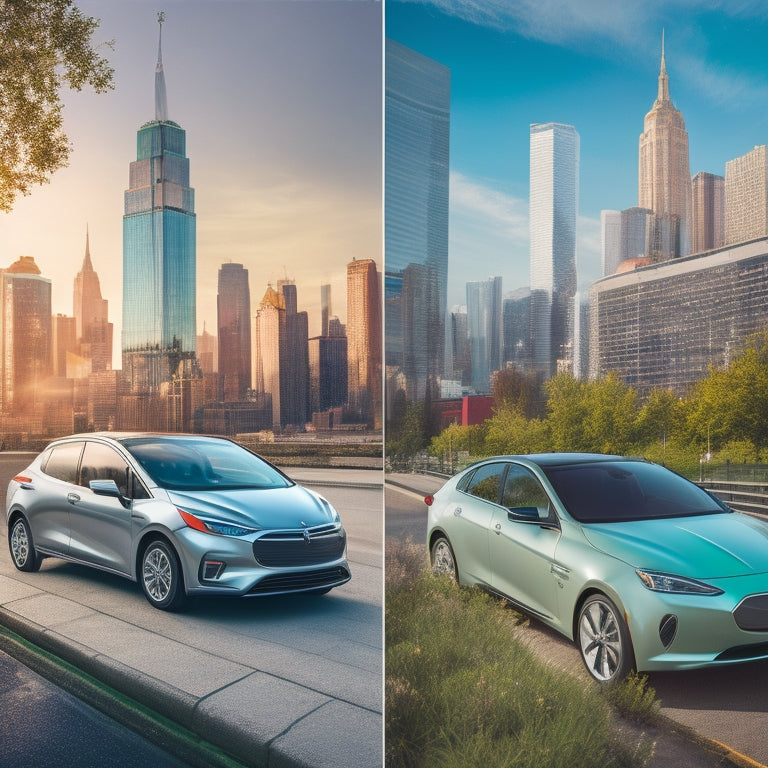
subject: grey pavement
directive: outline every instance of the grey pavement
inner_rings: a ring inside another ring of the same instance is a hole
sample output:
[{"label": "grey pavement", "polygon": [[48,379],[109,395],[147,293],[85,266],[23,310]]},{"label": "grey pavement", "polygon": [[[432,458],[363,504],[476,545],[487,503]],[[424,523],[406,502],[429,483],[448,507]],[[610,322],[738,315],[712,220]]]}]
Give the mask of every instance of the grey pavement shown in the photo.
[{"label": "grey pavement", "polygon": [[[337,661],[333,662],[333,649],[314,650],[301,636],[301,612],[328,612],[331,620],[349,623],[348,634],[357,635],[380,611],[380,606],[338,597],[335,604],[345,603],[343,611],[320,607],[305,597],[288,598],[304,603],[285,606],[278,598],[266,598],[284,636],[267,641],[256,636],[245,651],[236,641],[252,611],[212,601],[190,615],[161,613],[149,608],[141,627],[119,611],[112,612],[108,601],[137,586],[120,578],[89,594],[48,588],[56,572],[71,568],[65,564],[47,572],[45,563],[41,574],[17,574],[11,569],[0,572],[0,625],[131,699],[190,731],[192,735],[220,748],[244,765],[277,768],[381,768],[383,735],[380,639],[374,666],[371,661],[372,643],[359,645],[359,658],[349,658],[350,645],[340,643]],[[382,472],[363,470],[353,476],[362,487],[382,487]],[[358,563],[356,570],[369,585],[382,577],[379,563]],[[290,476],[309,485],[321,484],[313,471],[291,469]],[[181,624],[204,636],[194,646],[184,641]],[[291,644],[296,661],[289,674],[283,672]],[[216,616],[228,619],[227,629],[217,630]],[[256,611],[256,601],[245,600],[250,606]],[[204,757],[196,764],[210,765]]]}]

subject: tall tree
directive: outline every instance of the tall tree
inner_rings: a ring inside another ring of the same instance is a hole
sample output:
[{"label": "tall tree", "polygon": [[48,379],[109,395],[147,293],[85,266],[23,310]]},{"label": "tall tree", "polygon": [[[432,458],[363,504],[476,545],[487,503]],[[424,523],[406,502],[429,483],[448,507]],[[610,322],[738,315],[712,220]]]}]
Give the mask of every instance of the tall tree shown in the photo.
[{"label": "tall tree", "polygon": [[61,90],[65,86],[80,92],[87,84],[100,94],[113,87],[113,70],[106,59],[98,53],[92,39],[100,21],[81,13],[71,0],[0,0],[0,211],[10,211],[18,194],[27,195],[32,186],[47,182],[53,173],[67,164],[71,149],[70,142],[63,129]]}]

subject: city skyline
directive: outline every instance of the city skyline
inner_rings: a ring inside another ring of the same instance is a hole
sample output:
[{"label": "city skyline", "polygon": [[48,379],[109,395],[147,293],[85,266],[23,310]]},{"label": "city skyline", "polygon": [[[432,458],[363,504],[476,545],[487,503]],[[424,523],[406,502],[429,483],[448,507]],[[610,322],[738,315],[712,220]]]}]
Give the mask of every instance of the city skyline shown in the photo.
[{"label": "city skyline", "polygon": [[[254,293],[286,277],[297,280],[310,321],[310,333],[320,333],[320,285],[332,285],[334,313],[346,318],[346,263],[353,258],[372,258],[381,263],[381,4],[365,0],[343,7],[333,2],[307,3],[167,2],[163,38],[168,117],[186,130],[197,216],[197,333],[216,327],[216,274],[223,263],[237,262],[249,269]],[[119,368],[122,309],[122,234],[123,194],[129,187],[127,165],[136,158],[136,130],[154,117],[154,74],[157,55],[157,9],[149,3],[114,4],[85,0],[78,7],[103,21],[94,38],[99,43],[115,38],[115,51],[105,51],[116,70],[114,91],[105,95],[65,93],[64,126],[74,146],[70,165],[23,199],[0,222],[0,246],[4,268],[23,255],[31,255],[53,287],[52,312],[71,315],[71,284],[81,265],[85,235],[89,232],[91,257],[114,325],[113,365]]]},{"label": "city skyline", "polygon": [[448,307],[462,303],[466,282],[478,279],[478,261],[482,259],[484,276],[502,275],[505,293],[529,285],[528,190],[528,131],[531,123],[555,121],[573,125],[582,139],[577,254],[580,287],[583,292],[600,274],[600,212],[605,209],[622,210],[638,205],[638,144],[645,118],[657,96],[663,33],[670,97],[684,117],[690,141],[690,171],[724,175],[726,162],[768,141],[768,68],[761,40],[768,29],[768,11],[759,3],[743,3],[735,10],[674,1],[641,4],[613,3],[602,8],[577,2],[479,6],[457,0],[416,3],[391,0],[387,4],[386,35],[451,69],[451,200]]}]

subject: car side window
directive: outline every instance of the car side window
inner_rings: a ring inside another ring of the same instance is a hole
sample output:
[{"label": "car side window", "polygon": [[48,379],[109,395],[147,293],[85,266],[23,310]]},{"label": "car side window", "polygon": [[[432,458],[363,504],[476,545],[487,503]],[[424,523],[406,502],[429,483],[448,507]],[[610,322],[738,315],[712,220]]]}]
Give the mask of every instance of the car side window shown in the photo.
[{"label": "car side window", "polygon": [[123,496],[128,496],[128,464],[116,451],[109,446],[99,443],[88,441],[85,445],[85,449],[82,461],[80,475],[80,485],[87,487],[91,480],[114,480]]},{"label": "car side window", "polygon": [[537,509],[539,517],[546,518],[549,514],[549,497],[539,481],[526,467],[511,464],[505,482],[501,505],[511,510],[522,508]]},{"label": "car side window", "polygon": [[57,479],[77,485],[78,467],[80,458],[83,448],[83,442],[69,442],[53,446],[41,466],[42,471],[46,474]]},{"label": "car side window", "polygon": [[479,467],[475,472],[464,490],[470,494],[497,504],[499,503],[500,492],[502,479],[507,466],[505,463],[491,463]]}]

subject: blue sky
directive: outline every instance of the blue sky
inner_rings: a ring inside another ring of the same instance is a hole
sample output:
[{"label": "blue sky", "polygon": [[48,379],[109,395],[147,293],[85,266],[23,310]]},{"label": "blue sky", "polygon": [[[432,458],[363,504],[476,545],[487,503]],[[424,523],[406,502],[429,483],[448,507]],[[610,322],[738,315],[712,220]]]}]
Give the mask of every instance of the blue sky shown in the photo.
[{"label": "blue sky", "polygon": [[122,365],[119,354],[122,302],[122,235],[123,195],[129,181],[129,163],[136,158],[136,130],[154,117],[154,83],[158,36],[157,10],[164,9],[163,54],[169,117],[185,128],[197,217],[197,329],[216,333],[217,270],[224,261],[242,262],[249,271],[253,311],[269,284],[287,275],[297,281],[299,309],[309,311],[310,334],[320,333],[320,284],[331,283],[333,312],[346,320],[346,265],[354,258],[373,258],[381,265],[381,75],[382,5],[378,0],[339,1],[223,0],[75,0],[81,11],[101,19],[95,42],[115,41],[114,50],[102,49],[115,68],[115,90],[104,95],[64,92],[64,127],[74,145],[69,167],[54,174],[52,181],[17,201],[12,213],[0,214],[0,267],[7,267],[21,255],[33,255],[44,276],[53,280],[53,312],[71,315],[73,278],[82,265],[87,225],[90,232],[90,251],[115,328],[115,367]]},{"label": "blue sky", "polygon": [[[669,0],[665,2],[613,0],[389,0],[386,4],[386,35],[446,65],[451,69],[451,202],[448,305],[465,303],[465,281],[501,274],[505,293],[529,283],[528,225],[529,124],[554,121],[573,124],[581,137],[580,188],[577,259],[582,289],[600,275],[600,210],[627,208],[637,204],[638,139],[657,92],[663,28],[671,99],[684,116],[689,136],[691,174],[703,171],[724,175],[726,162],[768,141],[768,4],[762,2]],[[486,266],[478,275],[478,261]]]}]

